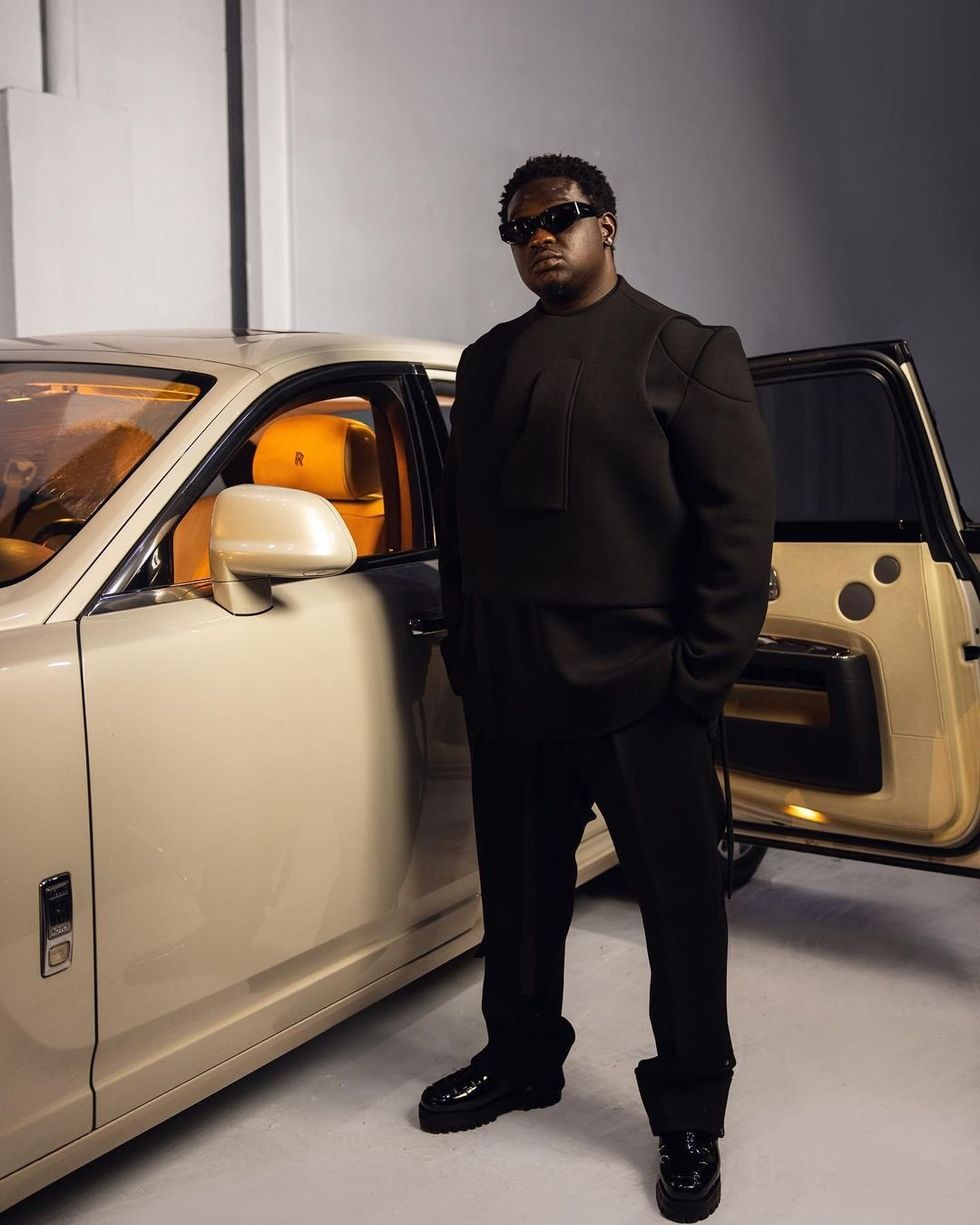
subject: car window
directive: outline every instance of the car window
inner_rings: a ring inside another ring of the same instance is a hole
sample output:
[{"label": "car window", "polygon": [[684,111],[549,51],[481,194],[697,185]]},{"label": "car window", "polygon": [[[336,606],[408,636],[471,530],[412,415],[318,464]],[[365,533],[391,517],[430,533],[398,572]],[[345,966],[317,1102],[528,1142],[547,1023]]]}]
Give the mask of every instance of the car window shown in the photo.
[{"label": "car window", "polygon": [[428,547],[421,511],[420,480],[408,412],[397,380],[376,380],[309,393],[284,404],[226,459],[203,494],[182,515],[170,539],[173,583],[182,584],[210,578],[208,550],[211,516],[217,493],[231,485],[251,483],[302,489],[328,499],[341,515],[353,537],[359,560],[386,557]]},{"label": "car window", "polygon": [[867,372],[831,372],[758,383],[757,401],[769,431],[776,471],[776,539],[802,539],[832,536],[838,539],[867,540],[917,538],[921,533],[920,512],[896,414],[886,385]]},{"label": "car window", "polygon": [[98,365],[26,364],[0,363],[0,583],[13,583],[38,569],[77,533],[157,443],[203,393],[213,380],[176,371]]}]

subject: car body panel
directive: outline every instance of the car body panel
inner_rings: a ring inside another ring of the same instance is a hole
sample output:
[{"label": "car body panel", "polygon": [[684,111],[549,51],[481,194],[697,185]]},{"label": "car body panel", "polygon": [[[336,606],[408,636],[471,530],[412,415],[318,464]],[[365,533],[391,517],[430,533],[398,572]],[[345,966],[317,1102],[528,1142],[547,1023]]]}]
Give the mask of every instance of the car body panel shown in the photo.
[{"label": "car body panel", "polygon": [[[67,624],[8,630],[0,635],[0,672],[5,690],[2,707],[3,851],[0,861],[0,1049],[3,1053],[3,1109],[0,1113],[0,1176],[22,1166],[91,1129],[94,1105],[89,1076],[95,1041],[95,985],[90,842],[83,710],[76,625]],[[40,975],[39,882],[61,872],[71,872],[73,891],[73,955],[70,967],[44,978]]]},{"label": "car body panel", "polygon": [[270,371],[289,361],[296,369],[351,361],[376,360],[418,362],[434,368],[454,370],[463,346],[430,339],[355,333],[231,331],[233,330],[176,330],[169,334],[145,331],[112,332],[5,340],[0,340],[0,360],[21,359],[57,361],[71,354],[75,360],[99,361],[108,359],[129,364],[148,364],[142,359],[156,357],[160,366],[171,366],[175,362],[200,371],[215,366],[249,368],[258,372]]},{"label": "car body panel", "polygon": [[930,408],[911,356],[898,362],[916,408],[924,436],[928,444],[932,464],[942,488],[948,511],[956,530],[962,531],[965,519],[938,430],[935,418]]}]

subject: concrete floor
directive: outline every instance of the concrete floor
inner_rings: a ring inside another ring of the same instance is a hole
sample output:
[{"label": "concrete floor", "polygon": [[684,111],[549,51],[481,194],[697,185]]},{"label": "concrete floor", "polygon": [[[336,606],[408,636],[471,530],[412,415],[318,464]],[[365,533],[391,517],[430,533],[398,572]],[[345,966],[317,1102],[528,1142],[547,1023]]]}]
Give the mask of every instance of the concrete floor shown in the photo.
[{"label": "concrete floor", "polygon": [[[654,1199],[655,1145],[635,1092],[632,1070],[637,1059],[653,1052],[646,1021],[647,972],[638,914],[617,877],[607,875],[580,892],[568,954],[566,1012],[578,1029],[562,1102],[546,1110],[508,1115],[490,1126],[456,1136],[431,1136],[418,1131],[414,1114],[420,1087],[458,1065],[484,1041],[479,1009],[481,962],[467,955],[9,1211],[3,1224],[163,1225],[304,1223],[430,1225],[628,1223],[661,1220]],[[711,1220],[738,1225],[927,1225],[980,1221],[980,883],[968,879],[770,850],[755,879],[730,901],[730,1020],[737,1060],[722,1149],[723,1201]]]}]

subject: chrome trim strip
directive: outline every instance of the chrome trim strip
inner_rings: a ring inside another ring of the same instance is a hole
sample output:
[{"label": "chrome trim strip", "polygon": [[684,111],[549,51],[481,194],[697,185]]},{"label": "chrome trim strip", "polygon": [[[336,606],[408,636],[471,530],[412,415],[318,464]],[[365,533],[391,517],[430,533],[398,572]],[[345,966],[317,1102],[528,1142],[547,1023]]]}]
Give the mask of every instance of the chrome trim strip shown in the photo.
[{"label": "chrome trim strip", "polygon": [[138,591],[106,594],[100,597],[91,608],[89,615],[153,606],[193,599],[212,597],[212,585],[210,579],[201,579],[182,584],[159,588],[142,589]]}]

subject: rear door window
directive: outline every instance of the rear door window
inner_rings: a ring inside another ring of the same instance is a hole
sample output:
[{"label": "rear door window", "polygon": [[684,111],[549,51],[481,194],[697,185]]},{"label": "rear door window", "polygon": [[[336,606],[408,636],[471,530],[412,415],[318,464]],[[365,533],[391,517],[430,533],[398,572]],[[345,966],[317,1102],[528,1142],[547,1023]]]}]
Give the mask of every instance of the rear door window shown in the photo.
[{"label": "rear door window", "polygon": [[870,371],[801,373],[756,384],[757,400],[769,432],[776,468],[776,538],[787,540],[823,539],[870,540],[919,539],[922,528],[914,485],[903,438],[888,387]]}]

